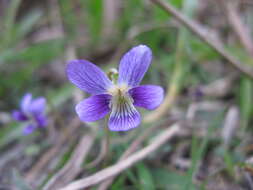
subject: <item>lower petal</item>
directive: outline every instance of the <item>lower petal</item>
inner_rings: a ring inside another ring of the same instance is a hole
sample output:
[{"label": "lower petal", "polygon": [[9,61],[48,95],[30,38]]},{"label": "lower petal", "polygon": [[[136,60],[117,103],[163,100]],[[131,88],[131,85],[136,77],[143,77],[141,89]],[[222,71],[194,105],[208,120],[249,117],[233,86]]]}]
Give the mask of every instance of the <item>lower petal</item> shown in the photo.
[{"label": "lower petal", "polygon": [[107,94],[102,94],[98,95],[95,95],[88,98],[80,102],[76,107],[76,111],[80,119],[85,122],[90,122],[98,120],[103,118],[110,110],[109,105],[111,98],[111,96]]},{"label": "lower petal", "polygon": [[42,114],[38,114],[40,115],[36,115],[35,118],[35,119],[37,123],[38,127],[45,127],[48,123],[46,116]]},{"label": "lower petal", "polygon": [[126,131],[132,129],[136,127],[140,124],[141,120],[140,114],[139,113],[130,101],[122,101],[117,104],[112,105],[112,111],[109,120],[109,129],[112,131]]},{"label": "lower petal", "polygon": [[32,133],[36,128],[37,127],[33,124],[29,124],[24,128],[23,133],[24,135],[28,135]]},{"label": "lower petal", "polygon": [[164,98],[164,93],[163,89],[159,86],[153,85],[142,85],[137,87],[136,87],[129,90],[129,93],[132,97],[134,101],[134,105],[137,106],[150,110],[152,110],[158,107],[162,102]]},{"label": "lower petal", "polygon": [[16,110],[15,109],[12,113],[13,120],[14,119],[17,121],[24,121],[28,120],[28,119],[24,113],[20,111]]}]

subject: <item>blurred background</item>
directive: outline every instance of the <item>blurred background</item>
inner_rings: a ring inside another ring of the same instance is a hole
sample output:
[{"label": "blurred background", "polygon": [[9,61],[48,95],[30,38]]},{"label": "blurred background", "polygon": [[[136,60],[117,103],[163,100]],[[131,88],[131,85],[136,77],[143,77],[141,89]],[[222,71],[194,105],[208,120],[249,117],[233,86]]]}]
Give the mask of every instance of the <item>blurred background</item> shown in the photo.
[{"label": "blurred background", "polygon": [[[173,190],[194,189],[226,190],[253,189],[253,137],[252,121],[253,111],[253,76],[242,71],[240,67],[246,67],[249,72],[253,67],[253,0],[163,0],[178,11],[179,16],[183,15],[195,23],[194,27],[213,43],[222,48],[227,54],[216,51],[200,38],[179,22],[178,18],[169,14],[154,1],[142,0],[121,1],[117,0],[0,0],[0,7],[0,189],[7,190],[11,189],[28,190],[41,189],[56,190],[65,186],[76,179],[84,178],[116,163],[127,149],[137,140],[137,146],[132,153],[153,142],[154,136],[158,135],[175,123],[180,125],[180,134],[116,177],[105,189],[119,190],[130,189],[146,190],[165,189]],[[65,67],[68,60],[75,59],[86,59],[96,64],[107,72],[112,68],[117,68],[121,56],[132,47],[139,44],[147,44],[153,50],[153,62],[142,83],[160,85],[164,87],[166,95],[163,105],[155,111],[149,112],[142,110],[143,124],[137,129],[124,133],[110,133],[108,142],[104,128],[108,127],[103,122],[81,123],[74,110],[75,105],[87,96],[68,81],[65,74]],[[31,92],[36,97],[43,96],[47,98],[47,115],[49,119],[48,126],[29,135],[23,135],[24,124],[16,122],[11,117],[12,110],[18,109],[21,98],[27,92]],[[234,68],[229,57],[240,66]],[[103,189],[101,184],[89,189]]]}]

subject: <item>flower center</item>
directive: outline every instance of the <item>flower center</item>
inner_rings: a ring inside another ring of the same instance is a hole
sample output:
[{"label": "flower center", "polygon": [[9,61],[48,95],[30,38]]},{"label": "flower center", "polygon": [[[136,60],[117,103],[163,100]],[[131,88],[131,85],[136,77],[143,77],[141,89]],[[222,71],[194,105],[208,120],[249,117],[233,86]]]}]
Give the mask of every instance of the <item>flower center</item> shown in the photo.
[{"label": "flower center", "polygon": [[115,96],[123,96],[127,94],[128,94],[129,87],[125,84],[120,84],[122,85],[113,85],[109,90],[108,88],[108,93],[114,97]]},{"label": "flower center", "polygon": [[110,103],[110,107],[112,111],[112,115],[116,116],[117,117],[123,117],[128,115],[132,115],[135,110],[134,106],[133,105],[133,100],[131,96],[130,96],[128,92],[129,88],[127,85],[123,84],[124,85],[115,85],[107,91],[111,96],[112,94],[112,98]]}]

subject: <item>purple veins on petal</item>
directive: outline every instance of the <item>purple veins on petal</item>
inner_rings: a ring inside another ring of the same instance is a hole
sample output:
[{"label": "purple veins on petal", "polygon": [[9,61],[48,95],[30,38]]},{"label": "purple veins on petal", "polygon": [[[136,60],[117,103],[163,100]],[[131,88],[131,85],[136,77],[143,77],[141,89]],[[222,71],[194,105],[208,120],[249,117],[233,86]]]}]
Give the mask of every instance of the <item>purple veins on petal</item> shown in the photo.
[{"label": "purple veins on petal", "polygon": [[112,83],[106,75],[100,68],[88,61],[84,60],[74,60],[69,63],[68,64],[66,68],[66,73],[70,81],[75,85],[82,90],[87,92],[93,95],[101,94],[105,93],[107,89],[111,87]]},{"label": "purple veins on petal", "polygon": [[22,112],[17,110],[14,110],[12,113],[13,120],[14,119],[17,121],[24,121],[28,120],[27,116]]},{"label": "purple veins on petal", "polygon": [[36,128],[37,127],[33,124],[28,124],[23,130],[23,134],[28,135],[32,133]]},{"label": "purple veins on petal", "polygon": [[140,114],[132,104],[132,103],[129,97],[120,97],[117,99],[116,97],[116,100],[112,100],[112,111],[109,120],[109,129],[113,131],[126,131],[136,127],[140,124],[141,120]]},{"label": "purple veins on petal", "polygon": [[109,119],[109,129],[112,131],[127,131],[131,129],[135,128],[140,124],[141,120],[141,118],[139,112],[136,110],[132,111],[134,112],[125,115],[123,114],[116,115],[112,114],[111,115]]},{"label": "purple veins on petal", "polygon": [[164,93],[163,89],[159,86],[153,85],[142,85],[137,87],[136,87],[129,90],[129,93],[132,97],[134,101],[133,105],[137,106],[150,110],[152,110],[158,107],[162,102],[164,97]]},{"label": "purple veins on petal", "polygon": [[101,119],[110,111],[109,104],[111,99],[111,95],[105,94],[101,94],[99,95],[95,95],[81,101],[76,107],[76,111],[80,119],[85,122],[90,122],[95,121]]},{"label": "purple veins on petal", "polygon": [[133,48],[124,55],[121,60],[119,66],[119,74],[118,83],[121,84],[127,84],[132,87],[139,85],[145,74],[152,60],[152,53],[149,47],[148,47],[144,45],[140,45]]}]

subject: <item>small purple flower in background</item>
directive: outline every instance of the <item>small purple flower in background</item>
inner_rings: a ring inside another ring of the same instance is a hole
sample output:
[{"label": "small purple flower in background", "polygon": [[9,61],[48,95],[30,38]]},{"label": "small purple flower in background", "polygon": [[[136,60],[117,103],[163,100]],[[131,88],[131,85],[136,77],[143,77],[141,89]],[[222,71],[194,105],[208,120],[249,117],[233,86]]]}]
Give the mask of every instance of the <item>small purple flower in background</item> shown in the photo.
[{"label": "small purple flower in background", "polygon": [[40,97],[35,99],[32,99],[32,94],[28,93],[26,94],[25,94],[21,101],[20,106],[20,110],[14,110],[12,114],[13,118],[17,121],[23,122],[27,122],[27,126],[24,129],[24,134],[28,134],[32,133],[35,129],[39,128],[44,127],[47,125],[47,119],[45,115],[45,113],[46,101],[44,97]]},{"label": "small purple flower in background", "polygon": [[160,86],[152,85],[139,85],[147,70],[152,60],[152,53],[149,47],[144,45],[140,45],[133,48],[122,57],[119,66],[119,73],[117,81],[111,81],[101,69],[87,60],[73,60],[67,65],[66,72],[68,77],[71,82],[82,90],[91,94],[92,96],[80,102],[76,107],[76,111],[79,117],[82,121],[89,122],[95,121],[101,119],[110,112],[109,123],[109,129],[113,131],[125,131],[137,127],[141,121],[141,117],[135,106],[141,107],[150,110],[157,108],[163,100],[164,94],[163,90]]}]

